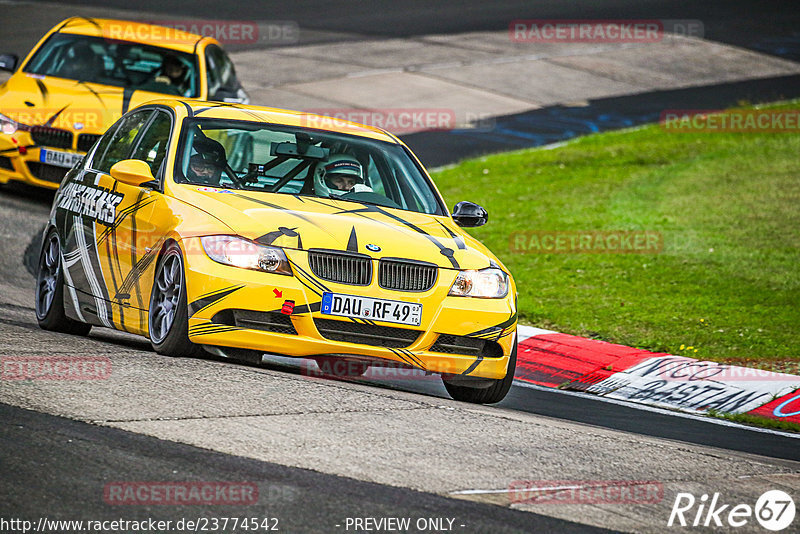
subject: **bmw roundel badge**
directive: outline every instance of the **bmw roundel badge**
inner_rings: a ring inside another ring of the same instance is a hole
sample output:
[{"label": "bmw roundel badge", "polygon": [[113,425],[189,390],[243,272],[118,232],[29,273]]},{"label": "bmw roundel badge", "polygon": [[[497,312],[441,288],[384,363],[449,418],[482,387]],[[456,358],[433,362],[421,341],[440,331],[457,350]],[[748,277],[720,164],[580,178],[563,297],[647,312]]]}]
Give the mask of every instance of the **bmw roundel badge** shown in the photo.
[{"label": "bmw roundel badge", "polygon": [[371,244],[367,244],[366,246],[367,250],[374,252],[379,252],[381,251],[381,247],[377,246],[379,245]]}]

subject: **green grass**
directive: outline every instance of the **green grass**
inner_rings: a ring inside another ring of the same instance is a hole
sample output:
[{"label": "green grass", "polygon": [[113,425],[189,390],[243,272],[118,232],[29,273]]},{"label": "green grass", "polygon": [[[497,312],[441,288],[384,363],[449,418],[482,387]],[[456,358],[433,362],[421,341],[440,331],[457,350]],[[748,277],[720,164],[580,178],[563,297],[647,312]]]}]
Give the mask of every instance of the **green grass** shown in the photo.
[{"label": "green grass", "polygon": [[[800,135],[793,133],[669,133],[652,124],[643,128],[587,136],[553,149],[533,149],[469,160],[434,173],[436,183],[448,201],[472,200],[486,207],[490,215],[488,225],[469,231],[493,250],[512,272],[518,285],[520,322],[651,350],[747,365],[762,363],[796,373],[799,358],[800,310]],[[528,230],[567,231],[652,231],[663,235],[663,250],[656,254],[558,254],[512,253],[509,244],[511,233]],[[775,106],[797,110],[799,100]]]},{"label": "green grass", "polygon": [[800,432],[800,424],[789,421],[769,418],[762,416],[745,413],[740,413],[734,414],[711,411],[709,416],[718,418],[745,425],[754,426],[780,431],[791,432],[796,433]]}]

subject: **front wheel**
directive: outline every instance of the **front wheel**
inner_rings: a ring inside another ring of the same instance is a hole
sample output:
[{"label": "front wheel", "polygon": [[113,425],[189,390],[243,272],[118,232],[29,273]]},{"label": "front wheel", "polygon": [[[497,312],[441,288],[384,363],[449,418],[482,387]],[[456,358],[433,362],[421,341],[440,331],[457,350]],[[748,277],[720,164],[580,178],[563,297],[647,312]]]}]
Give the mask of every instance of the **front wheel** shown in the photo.
[{"label": "front wheel", "polygon": [[503,400],[507,394],[513,382],[516,367],[517,353],[517,341],[515,339],[513,348],[510,357],[506,374],[504,378],[492,380],[490,387],[472,387],[464,385],[457,385],[449,382],[443,377],[443,383],[447,391],[454,400],[479,404],[491,404],[499,402]]},{"label": "front wheel", "polygon": [[177,244],[171,243],[162,255],[157,267],[151,294],[148,322],[151,344],[157,353],[172,356],[197,356],[203,353],[202,348],[188,340],[188,312],[185,277],[181,250]]},{"label": "front wheel", "polygon": [[37,288],[35,298],[35,309],[38,323],[41,328],[46,330],[77,335],[87,335],[91,329],[91,325],[74,320],[66,316],[64,309],[64,293],[63,266],[61,260],[60,242],[56,230],[50,230],[44,240],[38,266],[37,279]]}]

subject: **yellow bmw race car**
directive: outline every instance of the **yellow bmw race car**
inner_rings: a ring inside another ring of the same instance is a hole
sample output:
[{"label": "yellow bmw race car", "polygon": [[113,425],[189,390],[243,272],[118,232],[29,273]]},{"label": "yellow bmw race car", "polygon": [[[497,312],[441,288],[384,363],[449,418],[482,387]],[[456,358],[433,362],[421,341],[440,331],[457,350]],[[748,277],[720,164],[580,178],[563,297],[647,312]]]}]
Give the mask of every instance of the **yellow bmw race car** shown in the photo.
[{"label": "yellow bmw race car", "polygon": [[57,188],[66,171],[88,151],[104,131],[127,111],[142,103],[169,95],[201,99],[247,103],[248,98],[236,76],[232,62],[216,40],[165,27],[121,20],[70,18],[51,29],[22,61],[12,54],[0,54],[0,69],[14,73],[0,88],[0,184],[15,180],[47,188]]},{"label": "yellow bmw race car", "polygon": [[[318,359],[333,358],[360,374],[372,366],[401,366],[439,374],[454,399],[483,403],[499,402],[506,394],[514,377],[516,357],[516,290],[509,272],[486,248],[459,227],[484,225],[489,215],[475,203],[459,202],[452,216],[422,165],[401,141],[383,130],[310,114],[251,106],[163,99],[128,112],[103,135],[86,157],[69,171],[56,194],[43,241],[37,281],[36,312],[41,328],[84,335],[96,324],[147,336],[158,353],[177,356],[197,355],[203,348],[217,355],[260,362],[263,353]],[[242,138],[236,153],[225,145],[230,138]]]}]

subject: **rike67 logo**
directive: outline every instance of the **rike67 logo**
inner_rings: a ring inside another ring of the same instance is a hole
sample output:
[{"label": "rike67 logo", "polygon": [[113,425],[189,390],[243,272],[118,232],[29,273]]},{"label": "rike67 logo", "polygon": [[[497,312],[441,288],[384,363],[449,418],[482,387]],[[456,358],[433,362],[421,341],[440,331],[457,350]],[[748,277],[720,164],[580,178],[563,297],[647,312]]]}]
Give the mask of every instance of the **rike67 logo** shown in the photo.
[{"label": "rike67 logo", "polygon": [[724,503],[721,498],[720,493],[714,493],[710,499],[708,494],[704,494],[698,499],[690,493],[681,492],[677,494],[670,515],[667,526],[696,527],[739,527],[750,526],[749,532],[754,528],[753,519],[765,529],[772,531],[781,531],[792,525],[796,512],[794,500],[788,494],[780,490],[770,490],[761,495],[753,506],[744,503],[736,504]]}]

